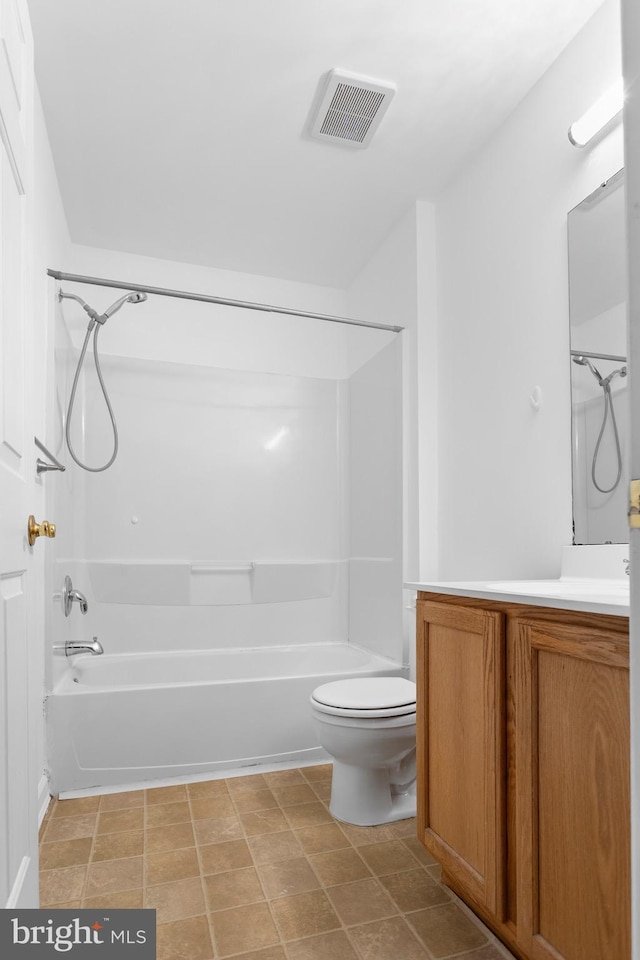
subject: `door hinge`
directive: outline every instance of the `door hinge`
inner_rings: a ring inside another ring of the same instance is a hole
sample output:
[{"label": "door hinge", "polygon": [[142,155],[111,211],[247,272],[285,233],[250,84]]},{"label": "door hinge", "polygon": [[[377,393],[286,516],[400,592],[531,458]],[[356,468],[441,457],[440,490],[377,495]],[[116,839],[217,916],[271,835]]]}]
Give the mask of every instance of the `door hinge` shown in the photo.
[{"label": "door hinge", "polygon": [[629,494],[629,505],[628,509],[629,527],[633,529],[640,528],[640,479],[635,479],[630,481]]}]

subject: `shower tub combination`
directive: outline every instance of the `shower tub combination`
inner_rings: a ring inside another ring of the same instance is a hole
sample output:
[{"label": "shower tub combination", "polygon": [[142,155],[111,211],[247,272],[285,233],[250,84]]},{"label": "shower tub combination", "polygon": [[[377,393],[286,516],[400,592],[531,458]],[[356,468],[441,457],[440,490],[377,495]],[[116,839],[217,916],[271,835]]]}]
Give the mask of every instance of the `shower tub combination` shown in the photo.
[{"label": "shower tub combination", "polygon": [[47,702],[52,793],[63,794],[81,789],[120,786],[152,780],[212,774],[223,770],[289,761],[300,763],[326,760],[313,726],[309,697],[317,685],[344,677],[406,676],[408,671],[398,663],[347,643],[317,643],[236,650],[190,651],[74,657]]}]

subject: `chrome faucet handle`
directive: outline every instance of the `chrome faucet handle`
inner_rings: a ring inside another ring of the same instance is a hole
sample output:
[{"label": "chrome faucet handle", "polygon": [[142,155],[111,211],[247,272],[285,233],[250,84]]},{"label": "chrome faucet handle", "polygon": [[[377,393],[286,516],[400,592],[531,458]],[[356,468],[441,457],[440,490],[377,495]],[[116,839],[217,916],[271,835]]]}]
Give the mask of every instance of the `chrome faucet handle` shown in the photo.
[{"label": "chrome faucet handle", "polygon": [[65,578],[63,591],[62,595],[63,599],[63,607],[65,617],[69,617],[71,612],[73,602],[75,601],[79,603],[81,614],[86,614],[88,610],[88,601],[81,591],[74,589],[71,579],[68,575]]}]

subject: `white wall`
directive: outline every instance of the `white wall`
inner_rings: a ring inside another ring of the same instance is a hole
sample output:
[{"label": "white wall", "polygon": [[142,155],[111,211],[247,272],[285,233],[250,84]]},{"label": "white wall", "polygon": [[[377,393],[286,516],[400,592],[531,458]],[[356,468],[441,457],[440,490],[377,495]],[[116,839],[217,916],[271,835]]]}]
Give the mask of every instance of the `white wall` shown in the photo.
[{"label": "white wall", "polygon": [[[494,577],[545,577],[558,575],[561,545],[571,543],[571,480],[569,350],[566,219],[569,210],[622,166],[622,134],[619,126],[599,143],[582,151],[570,146],[566,130],[621,72],[618,3],[608,0],[486,146],[444,190],[437,204],[437,236],[439,368],[440,578],[461,580]],[[536,384],[541,388],[542,404],[536,413],[529,399]],[[430,444],[430,437],[421,429],[420,442]],[[420,266],[429,275],[432,262]]]},{"label": "white wall", "polygon": [[386,657],[402,660],[405,655],[402,639],[402,383],[402,341],[397,337],[356,372],[349,381],[350,414],[349,471],[349,515],[350,550],[349,573],[349,640]]}]

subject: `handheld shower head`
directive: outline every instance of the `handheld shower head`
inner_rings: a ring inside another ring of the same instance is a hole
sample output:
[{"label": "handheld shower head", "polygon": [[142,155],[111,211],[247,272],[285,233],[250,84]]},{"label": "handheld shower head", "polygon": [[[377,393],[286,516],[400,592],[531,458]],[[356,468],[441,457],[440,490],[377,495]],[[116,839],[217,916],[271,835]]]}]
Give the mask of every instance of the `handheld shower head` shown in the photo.
[{"label": "handheld shower head", "polygon": [[573,355],[572,358],[573,362],[579,365],[587,366],[600,385],[602,385],[603,379],[596,367],[592,364],[588,358],[582,355]]},{"label": "handheld shower head", "polygon": [[123,304],[127,302],[134,303],[139,303],[147,300],[147,295],[144,293],[135,291],[125,295],[119,299],[108,308],[104,312],[101,318],[101,322],[103,323],[123,306]]}]

